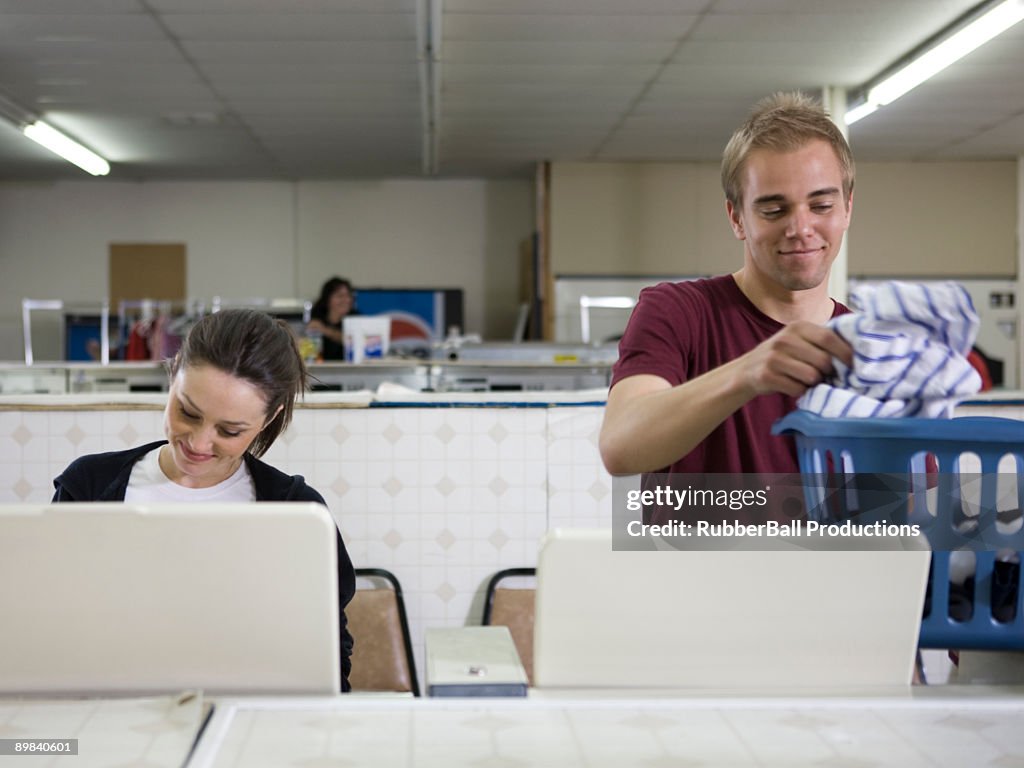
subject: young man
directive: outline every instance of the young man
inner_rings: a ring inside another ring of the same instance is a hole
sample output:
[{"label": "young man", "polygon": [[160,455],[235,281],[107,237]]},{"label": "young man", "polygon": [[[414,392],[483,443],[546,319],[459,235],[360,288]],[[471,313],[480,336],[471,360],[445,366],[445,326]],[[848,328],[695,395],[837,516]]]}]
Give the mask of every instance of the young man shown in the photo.
[{"label": "young man", "polygon": [[735,236],[744,243],[744,266],[733,274],[708,279],[664,284],[644,290],[626,329],[613,375],[600,438],[601,458],[612,475],[650,472],[799,473],[792,441],[770,435],[771,424],[795,407],[795,398],[832,372],[832,356],[851,362],[850,346],[823,324],[847,309],[827,296],[828,275],[851,218],[855,165],[847,142],[819,105],[801,94],[778,94],[760,102],[726,147],[721,168],[727,214]]}]

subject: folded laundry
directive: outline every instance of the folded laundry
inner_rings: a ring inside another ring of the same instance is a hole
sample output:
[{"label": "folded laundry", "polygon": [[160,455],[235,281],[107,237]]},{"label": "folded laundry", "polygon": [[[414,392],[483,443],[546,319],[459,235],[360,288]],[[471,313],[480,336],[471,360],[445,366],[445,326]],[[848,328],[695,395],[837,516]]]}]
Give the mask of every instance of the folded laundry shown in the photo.
[{"label": "folded laundry", "polygon": [[835,377],[812,388],[797,401],[800,408],[831,417],[949,417],[957,401],[980,390],[981,379],[967,358],[977,332],[979,321],[967,291],[953,281],[923,284],[893,281],[878,285],[861,285],[852,292],[850,302],[855,311],[832,320],[829,325],[854,348],[853,364],[849,367],[834,359]]}]

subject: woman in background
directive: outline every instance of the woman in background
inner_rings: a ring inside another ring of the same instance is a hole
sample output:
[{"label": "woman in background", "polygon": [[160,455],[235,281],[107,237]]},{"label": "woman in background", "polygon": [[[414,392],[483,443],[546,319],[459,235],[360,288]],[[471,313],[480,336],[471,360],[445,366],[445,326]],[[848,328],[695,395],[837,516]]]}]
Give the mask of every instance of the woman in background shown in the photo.
[{"label": "woman in background", "polygon": [[332,277],[323,284],[319,297],[314,304],[311,311],[311,320],[306,329],[307,333],[319,334],[323,339],[321,356],[323,360],[345,360],[344,343],[341,324],[344,316],[357,314],[354,310],[354,291],[349,280],[338,277]]},{"label": "woman in background", "polygon": [[[208,315],[193,326],[170,364],[170,389],[164,416],[165,439],[131,449],[79,457],[55,481],[54,501],[205,502],[284,501],[325,503],[321,495],[299,476],[290,476],[259,460],[291,422],[294,401],[307,387],[308,375],[289,325],[256,310],[234,309]],[[339,576],[342,690],[348,690],[352,644],[344,611],[355,591],[355,574],[341,535],[337,537]]]}]

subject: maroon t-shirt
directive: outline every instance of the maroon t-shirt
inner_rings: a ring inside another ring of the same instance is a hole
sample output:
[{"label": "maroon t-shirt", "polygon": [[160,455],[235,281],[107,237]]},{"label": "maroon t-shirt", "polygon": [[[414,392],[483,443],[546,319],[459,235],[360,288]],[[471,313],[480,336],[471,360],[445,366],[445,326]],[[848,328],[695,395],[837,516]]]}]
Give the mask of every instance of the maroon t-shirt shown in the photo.
[{"label": "maroon t-shirt", "polygon": [[[754,306],[741,291],[730,274],[706,279],[662,284],[643,290],[619,345],[619,358],[612,371],[612,386],[629,375],[648,374],[659,376],[675,386],[709,371],[747,352],[782,329],[783,324],[767,316]],[[795,399],[779,392],[756,397],[730,416],[688,454],[661,471],[677,473],[799,473],[794,443],[791,438],[772,436],[770,430],[774,422],[795,408]],[[850,311],[836,301],[833,317]]]}]

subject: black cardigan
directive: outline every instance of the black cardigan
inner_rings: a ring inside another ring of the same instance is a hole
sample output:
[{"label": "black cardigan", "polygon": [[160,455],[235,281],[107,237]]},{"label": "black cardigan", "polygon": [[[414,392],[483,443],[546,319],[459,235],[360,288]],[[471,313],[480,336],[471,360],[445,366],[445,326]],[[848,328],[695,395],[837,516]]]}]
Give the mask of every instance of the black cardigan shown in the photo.
[{"label": "black cardigan", "polygon": [[[133,449],[82,456],[74,461],[54,480],[55,491],[53,502],[98,501],[123,501],[133,466],[144,456],[167,442],[157,441]],[[257,501],[278,501],[315,502],[326,505],[321,495],[314,489],[306,484],[302,476],[290,476],[246,453],[244,459],[253,481]],[[353,640],[348,630],[345,608],[355,593],[355,575],[352,563],[339,531],[337,542],[341,640],[341,682],[343,691],[348,691]]]}]

